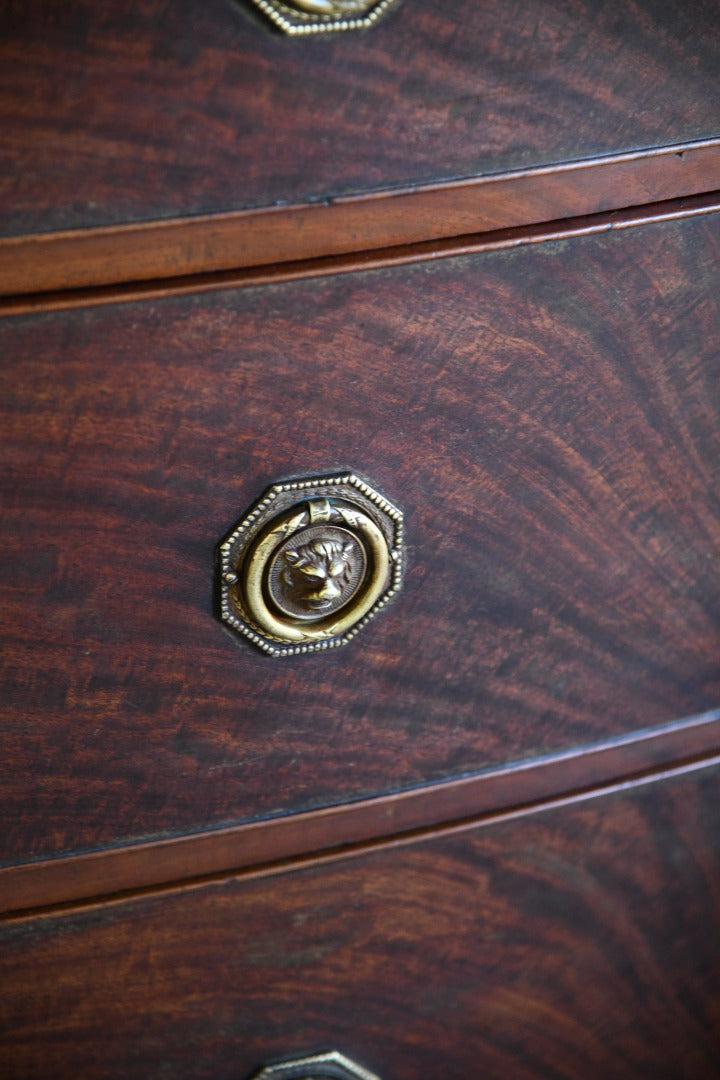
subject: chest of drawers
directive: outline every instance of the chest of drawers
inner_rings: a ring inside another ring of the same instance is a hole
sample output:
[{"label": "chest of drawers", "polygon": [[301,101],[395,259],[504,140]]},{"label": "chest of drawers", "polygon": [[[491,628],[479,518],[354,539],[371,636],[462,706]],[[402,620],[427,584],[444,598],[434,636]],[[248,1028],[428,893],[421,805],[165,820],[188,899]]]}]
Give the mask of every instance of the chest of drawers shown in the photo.
[{"label": "chest of drawers", "polygon": [[[369,33],[288,42],[237,3],[4,6],[6,182],[0,248],[3,458],[2,897],[4,1066],[9,1077],[248,1077],[267,1060],[337,1048],[383,1077],[713,1077],[719,1070],[717,759],[720,737],[718,258],[719,117],[712,85],[720,25],[715,5],[477,5],[408,0]],[[217,543],[271,483],[350,470],[378,487],[406,515],[406,568],[401,592],[354,642],[325,654],[272,659],[225,631],[218,616]]]}]

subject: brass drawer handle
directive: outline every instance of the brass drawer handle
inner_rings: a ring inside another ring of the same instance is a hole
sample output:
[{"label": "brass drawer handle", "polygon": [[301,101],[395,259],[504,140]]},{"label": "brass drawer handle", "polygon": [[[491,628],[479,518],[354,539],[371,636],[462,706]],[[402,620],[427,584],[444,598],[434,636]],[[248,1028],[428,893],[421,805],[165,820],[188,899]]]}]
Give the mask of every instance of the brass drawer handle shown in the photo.
[{"label": "brass drawer handle", "polygon": [[387,603],[400,587],[403,569],[403,514],[370,485],[350,473],[332,477],[314,477],[274,485],[246,514],[221,545],[221,614],[225,623],[273,657],[320,651],[348,643]]},{"label": "brass drawer handle", "polygon": [[330,1077],[334,1080],[379,1080],[379,1078],[338,1052],[331,1052],[302,1058],[298,1058],[274,1065],[266,1066],[252,1080],[325,1080]]},{"label": "brass drawer handle", "polygon": [[283,32],[290,35],[303,35],[371,28],[397,0],[253,0],[254,4]]}]

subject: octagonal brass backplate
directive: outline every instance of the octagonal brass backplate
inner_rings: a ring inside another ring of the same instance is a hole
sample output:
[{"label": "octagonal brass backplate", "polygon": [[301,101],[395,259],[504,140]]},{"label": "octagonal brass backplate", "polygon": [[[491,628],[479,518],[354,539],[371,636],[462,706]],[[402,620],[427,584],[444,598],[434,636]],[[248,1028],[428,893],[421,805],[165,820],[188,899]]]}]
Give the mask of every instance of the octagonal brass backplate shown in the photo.
[{"label": "octagonal brass backplate", "polygon": [[290,35],[306,35],[368,28],[374,25],[397,0],[251,0],[280,30]]},{"label": "octagonal brass backplate", "polygon": [[365,481],[350,472],[333,476],[313,477],[274,484],[249,510],[220,546],[220,606],[223,622],[269,655],[281,657],[330,649],[349,643],[388,602],[400,587],[403,570],[403,513]]},{"label": "octagonal brass backplate", "polygon": [[267,1066],[254,1076],[251,1080],[325,1080],[330,1077],[334,1080],[379,1080],[379,1078],[338,1052],[330,1052],[302,1058],[298,1058],[274,1065]]}]

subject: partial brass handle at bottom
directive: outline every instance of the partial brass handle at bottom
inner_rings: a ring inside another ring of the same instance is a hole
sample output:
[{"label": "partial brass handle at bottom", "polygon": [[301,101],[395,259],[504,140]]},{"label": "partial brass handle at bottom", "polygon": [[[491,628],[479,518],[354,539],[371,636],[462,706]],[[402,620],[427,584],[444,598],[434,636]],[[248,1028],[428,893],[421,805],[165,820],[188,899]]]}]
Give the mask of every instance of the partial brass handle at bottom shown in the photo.
[{"label": "partial brass handle at bottom", "polygon": [[399,0],[252,0],[255,6],[261,10],[279,30],[290,35],[324,34],[350,30],[369,29]]},{"label": "partial brass handle at bottom", "polygon": [[380,1080],[377,1076],[338,1052],[334,1051],[301,1058],[296,1058],[285,1062],[267,1066],[254,1076],[251,1080]]}]

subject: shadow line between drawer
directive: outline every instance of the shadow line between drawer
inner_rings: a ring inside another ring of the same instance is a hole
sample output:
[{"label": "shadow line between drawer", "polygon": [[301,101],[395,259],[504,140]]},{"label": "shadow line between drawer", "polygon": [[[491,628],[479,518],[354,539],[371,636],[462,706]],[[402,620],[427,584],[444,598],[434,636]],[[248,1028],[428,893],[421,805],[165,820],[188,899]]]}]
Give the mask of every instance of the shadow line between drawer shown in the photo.
[{"label": "shadow line between drawer", "polygon": [[147,893],[197,887],[230,877],[269,875],[398,843],[416,842],[442,832],[490,824],[511,815],[516,817],[703,767],[720,760],[720,709],[624,736],[434,784],[336,806],[209,831],[0,868],[0,917],[6,919],[59,911]]},{"label": "shadow line between drawer", "polygon": [[526,226],[499,229],[397,246],[360,250],[346,254],[242,268],[224,271],[127,282],[112,285],[0,296],[0,318],[41,312],[91,307],[275,284],[366,270],[388,268],[420,262],[511,248],[548,241],[556,241],[712,213],[720,210],[720,190],[617,210],[548,221]]},{"label": "shadow line between drawer", "polygon": [[598,213],[700,194],[720,186],[720,139],[711,139],[482,176],[322,199],[294,205],[274,205],[248,210],[0,238],[0,295],[26,294],[146,281],[335,256],[497,230]]}]

